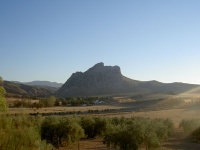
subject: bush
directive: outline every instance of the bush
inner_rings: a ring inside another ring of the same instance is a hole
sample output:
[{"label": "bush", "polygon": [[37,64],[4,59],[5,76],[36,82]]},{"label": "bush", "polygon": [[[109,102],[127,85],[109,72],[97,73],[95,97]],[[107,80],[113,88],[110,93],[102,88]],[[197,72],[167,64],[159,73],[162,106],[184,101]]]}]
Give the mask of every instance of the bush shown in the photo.
[{"label": "bush", "polygon": [[192,133],[192,138],[193,138],[195,142],[200,143],[200,127],[198,128],[194,131]]},{"label": "bush", "polygon": [[105,131],[106,131],[107,127],[107,122],[106,118],[97,117],[99,118],[90,117],[86,116],[88,117],[82,117],[81,120],[81,125],[84,130],[85,134],[87,137],[88,138],[93,138],[97,136],[102,136]]},{"label": "bush", "polygon": [[190,120],[182,120],[180,124],[179,123],[179,127],[183,129],[186,134],[190,134],[191,133],[199,127],[200,127],[200,120],[196,119],[192,119]]},{"label": "bush", "polygon": [[109,147],[119,148],[121,150],[137,150],[140,146],[144,146],[147,148],[146,149],[159,147],[162,141],[168,138],[169,135],[173,133],[173,125],[171,121],[170,120],[156,119],[152,120],[143,118],[137,118],[127,119],[123,118],[117,119],[119,118],[112,118],[111,123],[107,129],[106,132],[104,136],[104,143]]},{"label": "bush", "polygon": [[94,118],[90,117],[86,116],[88,117],[82,117],[81,120],[81,125],[84,130],[84,132],[88,139],[89,138],[94,138],[96,136],[95,129],[95,122]]},{"label": "bush", "polygon": [[47,142],[52,144],[57,147],[69,145],[78,141],[79,141],[80,138],[84,136],[84,131],[75,119],[65,117],[61,118],[55,117],[47,117],[42,124],[41,129],[41,135],[42,139],[46,140]]},{"label": "bush", "polygon": [[[157,119],[135,118],[114,118],[92,117],[85,116],[83,117],[63,117],[53,116],[44,118],[39,116],[35,117],[20,115],[12,116],[0,115],[0,137],[4,137],[0,141],[0,149],[3,150],[31,150],[35,149],[44,150],[51,149],[53,146],[58,147],[63,146],[67,146],[80,140],[80,138],[84,137],[84,131],[87,138],[93,138],[97,136],[102,136],[105,144],[109,147],[113,147],[122,150],[137,150],[141,147],[146,147],[146,149],[150,149],[159,147],[162,141],[167,139],[173,132],[173,124],[170,120],[166,119]],[[200,128],[193,133],[194,139],[199,140],[200,138]]]},{"label": "bush", "polygon": [[55,105],[56,99],[54,96],[49,96],[51,97],[45,98],[40,100],[40,103],[45,107],[53,107]]},{"label": "bush", "polygon": [[5,98],[6,90],[2,87],[4,86],[1,86],[3,82],[2,78],[0,76],[0,112],[6,112],[7,110],[7,106]]},{"label": "bush", "polygon": [[3,150],[30,150],[35,149],[44,150],[48,150],[52,148],[52,147],[53,146],[46,144],[46,142],[41,140],[40,135],[40,126],[41,118],[37,117],[23,116],[9,116],[1,115],[0,118],[0,138],[1,136],[0,145],[0,149]]}]

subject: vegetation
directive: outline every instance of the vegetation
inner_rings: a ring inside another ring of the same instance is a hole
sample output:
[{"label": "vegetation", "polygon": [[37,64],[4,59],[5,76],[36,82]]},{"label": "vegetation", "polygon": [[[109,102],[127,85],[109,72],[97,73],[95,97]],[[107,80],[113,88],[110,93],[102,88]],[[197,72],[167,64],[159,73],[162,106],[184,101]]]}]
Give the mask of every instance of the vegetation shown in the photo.
[{"label": "vegetation", "polygon": [[190,120],[182,120],[180,124],[179,125],[180,128],[184,130],[183,131],[187,134],[190,134],[199,127],[200,127],[200,120],[196,119],[192,119]]},{"label": "vegetation", "polygon": [[30,98],[29,100],[23,99],[14,101],[12,106],[9,107],[22,108],[36,108],[38,109],[44,107],[52,107],[56,105],[56,98],[53,96],[49,96],[51,97],[44,98],[40,98],[39,102],[31,102]]},{"label": "vegetation", "polygon": [[140,148],[138,147],[145,146],[147,150],[153,148],[159,147],[160,146],[162,141],[165,140],[173,133],[174,129],[173,124],[170,120],[156,119],[152,120],[143,118],[137,118],[127,119],[123,118],[119,119],[116,118],[113,120],[113,124],[111,124],[104,136],[104,143],[109,147],[119,148],[121,150],[136,150]]},{"label": "vegetation", "polygon": [[94,105],[94,104],[96,100],[103,101],[108,100],[106,99],[111,99],[111,97],[98,97],[92,96],[94,97],[68,97],[64,99],[65,98],[59,98],[59,100],[62,104],[64,106],[80,106],[84,104],[89,106]]},{"label": "vegetation", "polygon": [[11,116],[1,115],[0,118],[0,138],[1,136],[0,143],[0,149],[3,150],[31,150],[35,149],[42,150],[48,150],[52,148],[53,147],[49,144],[46,144],[46,142],[41,140],[40,135],[40,125],[42,121],[42,118],[38,117],[22,116],[24,115],[16,116]]},{"label": "vegetation", "polygon": [[95,117],[90,117],[86,116],[82,117],[73,116],[63,117],[58,117],[54,116],[46,117],[34,116],[36,117],[22,115],[12,116],[0,115],[0,137],[5,137],[0,139],[0,149],[5,150],[30,150],[34,149],[43,150],[48,150],[54,147],[68,146],[74,143],[76,143],[82,138],[94,138],[98,136],[103,138],[104,142],[108,147],[112,147],[117,148],[121,150],[136,150],[140,147],[146,147],[146,149],[150,149],[155,148],[160,146],[162,141],[166,140],[173,132],[173,125],[170,120],[158,119],[132,118],[117,118]]},{"label": "vegetation", "polygon": [[190,120],[182,120],[180,124],[179,125],[180,128],[182,128],[185,134],[191,136],[192,140],[195,142],[200,143],[200,120],[198,119],[192,119]]},{"label": "vegetation", "polygon": [[[37,108],[37,109],[45,107],[62,106],[80,106],[84,105],[85,106],[89,106],[94,105],[96,100],[103,101],[111,97],[77,97],[61,98],[57,98],[53,96],[47,97],[48,98],[36,97],[27,97],[25,96],[21,97],[15,96],[13,97],[18,99],[19,100],[14,101],[14,103],[8,107],[23,108]],[[32,102],[32,100],[40,100],[37,102]]]},{"label": "vegetation", "polygon": [[50,96],[50,97],[40,100],[40,103],[43,105],[41,106],[48,107],[53,107],[55,105],[56,99],[54,96]]},{"label": "vegetation", "polygon": [[93,138],[97,136],[101,136],[106,132],[108,121],[106,118],[100,118],[102,117],[96,118],[90,117],[86,116],[88,117],[81,117],[81,125],[85,132],[86,137],[89,138]]},{"label": "vegetation", "polygon": [[3,86],[1,86],[3,82],[2,78],[0,76],[0,112],[4,112],[7,111],[7,107],[5,99],[5,97],[4,97],[6,93],[5,88],[4,90]]},{"label": "vegetation", "polygon": [[200,143],[200,127],[198,128],[192,132],[192,138],[193,138],[195,142]]},{"label": "vegetation", "polygon": [[55,147],[66,146],[76,142],[80,140],[80,138],[84,136],[84,132],[80,125],[78,123],[74,118],[65,117],[61,118],[55,117],[50,117],[45,119],[41,126],[41,135],[42,139],[44,139],[49,143],[53,144]]}]

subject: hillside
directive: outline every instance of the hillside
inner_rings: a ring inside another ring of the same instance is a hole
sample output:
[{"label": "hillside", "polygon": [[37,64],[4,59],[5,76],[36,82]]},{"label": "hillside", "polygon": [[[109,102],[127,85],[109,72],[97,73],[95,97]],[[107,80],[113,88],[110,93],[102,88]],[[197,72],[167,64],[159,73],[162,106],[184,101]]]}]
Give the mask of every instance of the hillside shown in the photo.
[{"label": "hillside", "polygon": [[34,86],[49,87],[59,88],[64,84],[60,83],[47,81],[32,81],[30,82],[24,82],[23,84]]},{"label": "hillside", "polygon": [[31,96],[36,96],[43,97],[47,96],[52,95],[54,94],[54,90],[50,90],[43,88],[39,87],[35,87],[27,85],[17,83],[8,81],[4,81],[3,85],[6,90],[6,91],[8,95],[12,94],[16,95]]},{"label": "hillside", "polygon": [[73,73],[69,79],[66,82],[56,93],[57,96],[67,97],[70,96],[85,96],[104,95],[108,95],[131,94],[137,94],[160,93],[164,93],[177,94],[191,90],[195,88],[199,87],[199,85],[188,84],[182,83],[167,83],[169,84],[159,82],[157,81],[139,81],[130,79],[122,75],[121,71],[119,66],[106,66],[105,67],[103,63],[98,63],[91,68],[84,72],[79,72]]},{"label": "hillside", "polygon": [[60,83],[47,81],[39,81],[35,80],[37,81],[25,82],[13,81],[13,82],[21,84],[30,85],[30,86],[43,87],[48,89],[52,89],[56,90],[62,86],[64,84]]}]

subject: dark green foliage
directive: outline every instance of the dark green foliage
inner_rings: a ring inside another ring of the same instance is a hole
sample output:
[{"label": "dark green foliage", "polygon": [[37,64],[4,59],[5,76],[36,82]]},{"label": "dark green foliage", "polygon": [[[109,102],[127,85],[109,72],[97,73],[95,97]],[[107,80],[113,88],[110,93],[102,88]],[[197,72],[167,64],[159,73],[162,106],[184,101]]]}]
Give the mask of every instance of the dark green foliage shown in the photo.
[{"label": "dark green foliage", "polygon": [[129,119],[121,118],[112,118],[111,123],[107,129],[105,134],[104,137],[104,143],[109,147],[113,147],[118,148],[121,150],[137,150],[140,146],[144,146],[147,148],[146,149],[159,147],[162,141],[168,138],[168,136],[172,134],[173,132],[173,125],[171,121],[170,120],[156,119],[152,120],[143,118],[133,118]]},{"label": "dark green foliage", "polygon": [[86,136],[87,134],[87,138],[94,138],[96,136],[95,129],[95,122],[94,118],[90,117],[82,117],[81,120],[81,125],[84,130],[85,134]]},{"label": "dark green foliage", "polygon": [[40,135],[40,125],[42,121],[42,118],[38,117],[34,117],[19,115],[21,116],[15,116],[1,115],[0,118],[0,149],[3,150],[31,150],[35,149],[44,150],[48,150],[52,148],[52,146],[47,144],[46,143],[46,142],[41,140]]},{"label": "dark green foliage", "polygon": [[59,98],[59,101],[62,102],[63,107],[64,106],[80,106],[84,104],[86,104],[88,106],[94,105],[94,102],[97,100],[104,101],[111,98],[112,97],[104,97],[106,96],[102,97],[96,97],[90,96],[92,97],[68,97],[64,99],[63,98]]},{"label": "dark green foliage", "polygon": [[65,117],[61,118],[55,117],[49,117],[45,119],[46,120],[42,123],[41,130],[41,136],[43,140],[44,138],[47,142],[52,144],[57,147],[61,146],[65,146],[78,141],[80,138],[84,136],[84,132],[80,125],[79,126],[78,121],[73,118]]},{"label": "dark green foliage", "polygon": [[55,105],[56,99],[54,96],[49,96],[51,97],[45,98],[40,100],[40,103],[43,104],[44,107],[53,107]]},{"label": "dark green foliage", "polygon": [[195,142],[200,143],[200,127],[198,128],[192,132],[192,138],[193,138]]},{"label": "dark green foliage", "polygon": [[94,137],[103,135],[103,134],[106,130],[107,129],[107,125],[108,123],[106,118],[100,118],[102,117],[97,118],[91,117],[86,116],[88,117],[82,117],[81,120],[81,125],[84,130],[85,134],[87,137],[88,138],[94,138]]},{"label": "dark green foliage", "polygon": [[186,134],[190,134],[191,133],[199,127],[200,127],[200,120],[196,119],[192,119],[190,120],[182,120],[180,124],[179,123],[179,127],[183,129]]},{"label": "dark green foliage", "polygon": [[0,76],[0,112],[4,112],[7,111],[7,107],[5,98],[6,90],[2,87],[4,86],[1,86],[3,82],[2,78]]},{"label": "dark green foliage", "polygon": [[[39,116],[35,117],[28,116],[22,115],[12,116],[0,115],[0,137],[4,137],[0,141],[0,149],[3,150],[30,150],[35,149],[44,150],[48,150],[52,148],[51,144],[56,147],[67,146],[71,144],[79,141],[81,137],[94,138],[98,136],[103,137],[105,144],[109,147],[113,147],[122,150],[136,150],[142,147],[146,147],[146,149],[151,149],[159,147],[162,141],[166,140],[173,132],[173,124],[170,120],[166,119],[157,119],[135,118],[122,118],[90,117],[89,116],[79,117],[72,116],[70,117],[63,117],[53,116],[44,118]],[[199,129],[193,135],[195,139],[199,139]]]}]

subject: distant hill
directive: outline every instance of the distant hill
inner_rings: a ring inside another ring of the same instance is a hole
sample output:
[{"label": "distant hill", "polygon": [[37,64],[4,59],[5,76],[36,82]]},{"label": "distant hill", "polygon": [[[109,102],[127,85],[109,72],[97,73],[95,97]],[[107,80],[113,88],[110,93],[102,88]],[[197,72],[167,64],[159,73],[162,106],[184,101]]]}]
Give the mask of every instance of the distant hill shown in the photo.
[{"label": "distant hill", "polygon": [[52,95],[54,94],[55,90],[49,90],[45,88],[39,87],[35,87],[31,86],[18,83],[14,82],[6,81],[4,81],[3,85],[6,90],[6,91],[9,95],[13,95],[14,93],[14,95],[33,96],[43,97],[47,96]]},{"label": "distant hill", "polygon": [[107,95],[130,94],[136,94],[159,93],[167,93],[176,94],[188,91],[193,89],[199,87],[199,85],[180,83],[163,83],[156,81],[139,81],[130,79],[126,77],[121,74],[121,71],[119,66],[106,66],[105,67],[103,63],[98,63],[91,68],[84,72],[79,72],[73,73],[69,79],[66,82],[56,93],[56,95],[61,97],[76,96],[86,96]]},{"label": "distant hill", "polygon": [[44,86],[49,87],[59,88],[64,84],[60,83],[47,81],[46,81],[34,81],[30,82],[23,82],[23,84],[35,86],[43,86],[46,87]]},{"label": "distant hill", "polygon": [[25,82],[13,81],[11,81],[15,83],[27,85],[36,87],[43,88],[54,91],[56,91],[64,84],[60,83],[47,81],[37,81]]}]

